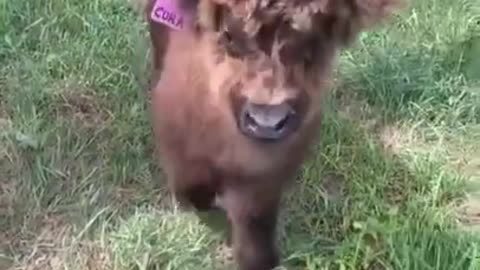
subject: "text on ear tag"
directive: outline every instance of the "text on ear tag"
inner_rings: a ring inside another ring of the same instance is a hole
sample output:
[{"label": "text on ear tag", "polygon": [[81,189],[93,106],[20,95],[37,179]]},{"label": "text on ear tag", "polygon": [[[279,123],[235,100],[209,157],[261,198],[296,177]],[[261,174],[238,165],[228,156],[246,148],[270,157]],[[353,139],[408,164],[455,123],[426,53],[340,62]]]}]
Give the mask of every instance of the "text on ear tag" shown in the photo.
[{"label": "text on ear tag", "polygon": [[151,19],[156,22],[164,24],[172,28],[178,30],[182,30],[184,27],[185,22],[186,24],[187,15],[178,5],[178,0],[156,0],[153,8],[151,14]]}]

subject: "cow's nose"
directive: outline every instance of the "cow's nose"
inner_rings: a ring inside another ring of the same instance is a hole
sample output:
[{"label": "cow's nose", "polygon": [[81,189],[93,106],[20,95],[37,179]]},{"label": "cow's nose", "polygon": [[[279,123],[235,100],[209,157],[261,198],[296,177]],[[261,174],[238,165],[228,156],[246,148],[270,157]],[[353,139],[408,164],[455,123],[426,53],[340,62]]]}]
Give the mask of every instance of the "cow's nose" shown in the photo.
[{"label": "cow's nose", "polygon": [[299,125],[299,120],[297,115],[293,108],[288,103],[284,103],[276,105],[262,105],[246,102],[242,107],[239,126],[241,131],[246,135],[253,138],[268,141],[277,141],[285,138],[297,129]]}]

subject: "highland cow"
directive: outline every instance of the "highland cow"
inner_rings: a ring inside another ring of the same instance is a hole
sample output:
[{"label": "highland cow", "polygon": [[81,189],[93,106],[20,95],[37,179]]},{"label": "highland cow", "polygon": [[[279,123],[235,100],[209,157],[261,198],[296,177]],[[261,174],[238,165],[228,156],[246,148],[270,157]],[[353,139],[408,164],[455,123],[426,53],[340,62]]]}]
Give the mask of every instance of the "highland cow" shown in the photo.
[{"label": "highland cow", "polygon": [[328,87],[329,74],[339,50],[348,45],[359,33],[390,13],[397,1],[391,0],[150,0],[146,8],[153,48],[154,68],[152,91],[152,116],[161,159],[171,190],[178,201],[202,211],[218,205],[225,210],[231,225],[232,246],[235,260],[241,270],[270,270],[279,264],[279,257],[275,242],[277,215],[282,194],[307,156],[310,146],[317,141],[322,115],[320,103]]}]

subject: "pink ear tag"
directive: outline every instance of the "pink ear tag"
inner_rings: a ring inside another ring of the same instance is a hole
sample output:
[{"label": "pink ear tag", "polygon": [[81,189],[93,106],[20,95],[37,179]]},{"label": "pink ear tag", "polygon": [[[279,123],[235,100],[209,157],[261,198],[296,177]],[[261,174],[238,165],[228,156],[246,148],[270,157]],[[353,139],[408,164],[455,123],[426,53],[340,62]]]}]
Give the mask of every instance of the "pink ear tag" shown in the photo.
[{"label": "pink ear tag", "polygon": [[187,15],[178,5],[178,0],[156,0],[154,7],[151,13],[151,19],[156,22],[164,24],[174,29],[178,30],[182,30],[187,21]]}]

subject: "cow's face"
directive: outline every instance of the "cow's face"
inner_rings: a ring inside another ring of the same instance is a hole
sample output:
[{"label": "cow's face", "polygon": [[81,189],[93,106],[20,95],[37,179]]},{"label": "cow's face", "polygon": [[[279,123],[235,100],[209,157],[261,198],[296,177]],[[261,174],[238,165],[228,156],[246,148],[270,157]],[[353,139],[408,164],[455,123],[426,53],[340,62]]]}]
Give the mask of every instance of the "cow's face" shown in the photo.
[{"label": "cow's face", "polygon": [[252,139],[271,142],[278,142],[287,138],[301,127],[304,119],[308,112],[312,93],[319,86],[319,82],[322,78],[322,72],[329,64],[332,55],[331,51],[333,47],[330,40],[324,39],[315,31],[304,32],[294,29],[290,23],[279,20],[274,20],[261,26],[253,36],[245,31],[245,24],[242,18],[236,18],[229,12],[223,21],[219,32],[214,35],[207,59],[210,59],[209,72],[212,82],[212,86],[222,93],[222,97],[227,99],[220,102],[229,103],[239,131]]},{"label": "cow's face", "polygon": [[314,32],[301,32],[292,28],[288,23],[274,22],[263,26],[254,37],[249,37],[236,27],[234,21],[218,38],[216,49],[217,66],[212,67],[220,69],[218,75],[213,71],[212,75],[223,81],[219,86],[221,91],[228,92],[228,98],[239,129],[246,136],[264,141],[281,141],[300,128],[309,110],[311,95],[320,87],[319,83],[323,76],[322,72],[328,68],[332,54],[332,42],[327,39],[321,40],[321,36]]}]

